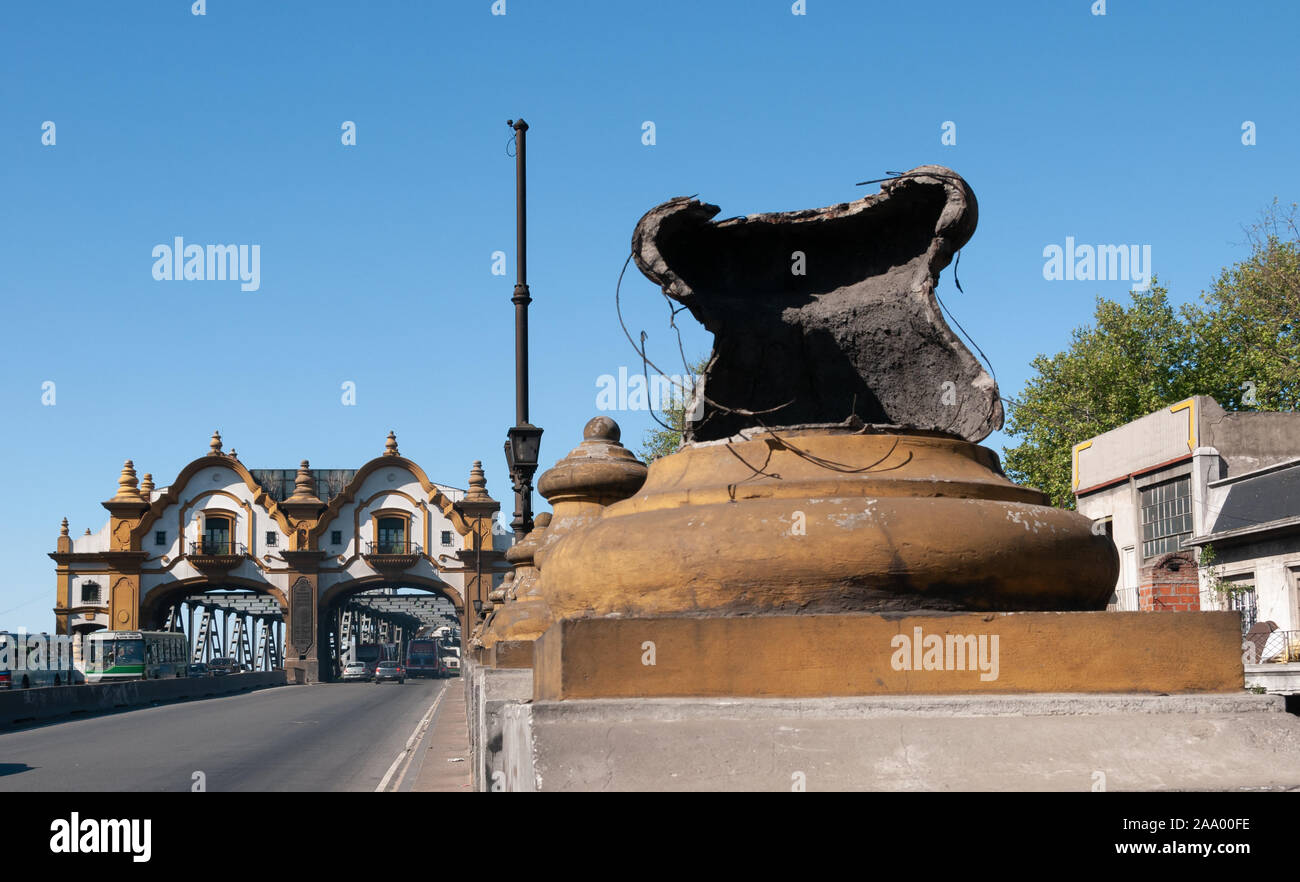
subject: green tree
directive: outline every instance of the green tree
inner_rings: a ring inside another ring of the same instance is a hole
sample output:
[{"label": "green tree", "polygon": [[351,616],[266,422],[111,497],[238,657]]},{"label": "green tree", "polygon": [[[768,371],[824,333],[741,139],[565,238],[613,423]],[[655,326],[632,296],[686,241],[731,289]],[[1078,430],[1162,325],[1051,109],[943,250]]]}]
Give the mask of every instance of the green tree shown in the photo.
[{"label": "green tree", "polygon": [[[657,424],[646,431],[642,447],[637,452],[640,459],[648,464],[659,458],[675,453],[681,446],[686,425],[686,414],[691,388],[674,389],[669,405],[662,410],[661,419],[666,427]],[[702,377],[709,363],[709,357],[705,356],[691,365],[692,381],[698,382],[698,378]],[[683,377],[683,385],[687,381]],[[652,402],[652,406],[658,402]]]},{"label": "green tree", "polygon": [[1297,233],[1296,205],[1282,211],[1275,202],[1247,232],[1252,253],[1244,260],[1225,269],[1199,302],[1175,309],[1168,303],[1168,292],[1154,278],[1150,290],[1132,293],[1128,306],[1099,297],[1092,324],[1074,330],[1069,348],[1050,357],[1041,354],[1032,361],[1034,372],[1018,400],[1009,401],[1008,433],[1022,442],[1003,451],[1006,470],[1012,480],[1041,488],[1056,506],[1074,508],[1070,458],[1073,445],[1197,393],[1213,396],[1225,409],[1296,410],[1300,398],[1300,237]]},{"label": "green tree", "polygon": [[1297,228],[1297,205],[1282,210],[1275,201],[1247,231],[1251,252],[1250,257],[1222,271],[1199,305],[1189,306],[1183,311],[1196,340],[1201,385],[1216,390],[1216,397],[1227,410],[1297,410],[1300,406],[1300,234]]},{"label": "green tree", "polygon": [[1154,280],[1149,290],[1133,292],[1128,306],[1098,297],[1094,325],[1076,328],[1068,349],[1053,356],[1038,355],[1031,364],[1035,371],[1018,400],[1010,403],[1007,431],[1023,443],[1005,451],[1005,468],[1013,480],[1043,489],[1057,506],[1073,508],[1070,453],[1074,444],[1191,394],[1190,331],[1168,301],[1168,292]]}]

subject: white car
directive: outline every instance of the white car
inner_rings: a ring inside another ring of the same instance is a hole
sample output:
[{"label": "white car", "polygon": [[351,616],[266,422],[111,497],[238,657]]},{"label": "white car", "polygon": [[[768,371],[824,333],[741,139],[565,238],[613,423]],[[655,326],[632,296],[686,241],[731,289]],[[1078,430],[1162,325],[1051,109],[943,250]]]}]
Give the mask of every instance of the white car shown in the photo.
[{"label": "white car", "polygon": [[372,677],[369,666],[364,662],[349,662],[344,667],[341,676],[341,680],[345,682],[354,681],[368,682]]}]

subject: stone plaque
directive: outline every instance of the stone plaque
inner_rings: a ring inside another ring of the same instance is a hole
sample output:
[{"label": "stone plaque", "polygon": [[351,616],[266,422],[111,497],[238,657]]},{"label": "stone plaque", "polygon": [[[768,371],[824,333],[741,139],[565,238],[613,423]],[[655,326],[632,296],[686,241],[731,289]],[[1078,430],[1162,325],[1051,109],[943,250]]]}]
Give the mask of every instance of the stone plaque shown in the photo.
[{"label": "stone plaque", "polygon": [[305,577],[300,577],[290,591],[291,625],[291,641],[297,650],[305,653],[314,643],[313,586]]}]

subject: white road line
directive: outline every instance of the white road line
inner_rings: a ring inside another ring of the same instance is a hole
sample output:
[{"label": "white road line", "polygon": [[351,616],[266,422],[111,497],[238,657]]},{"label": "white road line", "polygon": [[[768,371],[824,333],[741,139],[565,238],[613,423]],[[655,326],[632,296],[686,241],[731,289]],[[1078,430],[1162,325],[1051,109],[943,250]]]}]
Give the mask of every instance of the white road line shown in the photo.
[{"label": "white road line", "polygon": [[446,691],[445,685],[425,715],[419,723],[389,768],[374,792],[385,792],[401,764],[420,741]]}]

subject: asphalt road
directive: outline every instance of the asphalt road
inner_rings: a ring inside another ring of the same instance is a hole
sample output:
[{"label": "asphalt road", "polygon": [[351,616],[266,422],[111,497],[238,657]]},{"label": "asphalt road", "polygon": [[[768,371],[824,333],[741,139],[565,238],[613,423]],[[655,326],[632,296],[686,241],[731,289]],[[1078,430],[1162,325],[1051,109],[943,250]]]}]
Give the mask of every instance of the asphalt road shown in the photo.
[{"label": "asphalt road", "polygon": [[351,683],[277,687],[240,695],[166,705],[61,722],[0,734],[0,791],[191,791],[195,772],[203,772],[207,791],[375,791],[441,691],[458,680],[407,680],[403,685]]}]

